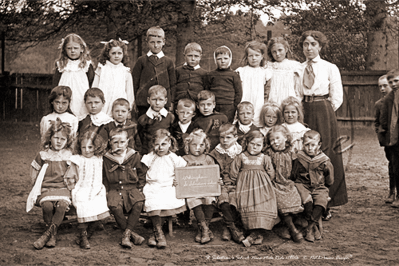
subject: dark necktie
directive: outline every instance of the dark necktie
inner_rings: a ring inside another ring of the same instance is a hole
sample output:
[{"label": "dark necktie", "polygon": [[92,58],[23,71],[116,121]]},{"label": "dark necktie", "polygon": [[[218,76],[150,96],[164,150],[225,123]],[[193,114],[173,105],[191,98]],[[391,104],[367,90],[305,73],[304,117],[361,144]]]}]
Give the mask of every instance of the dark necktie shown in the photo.
[{"label": "dark necktie", "polygon": [[305,69],[303,80],[303,84],[305,88],[310,90],[312,87],[314,83],[315,75],[313,71],[312,62],[313,61],[309,60],[307,65]]}]

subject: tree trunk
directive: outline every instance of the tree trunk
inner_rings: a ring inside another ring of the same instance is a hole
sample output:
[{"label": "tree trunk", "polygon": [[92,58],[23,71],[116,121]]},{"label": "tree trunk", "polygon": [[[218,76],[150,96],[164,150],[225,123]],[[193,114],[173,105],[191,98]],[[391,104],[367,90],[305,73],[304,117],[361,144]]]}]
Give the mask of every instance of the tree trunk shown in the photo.
[{"label": "tree trunk", "polygon": [[193,36],[193,25],[194,13],[196,2],[195,0],[189,0],[187,1],[181,1],[180,6],[181,4],[181,10],[179,13],[179,23],[177,23],[176,38],[176,60],[175,65],[178,66],[182,65],[184,62],[184,47],[189,43]]}]

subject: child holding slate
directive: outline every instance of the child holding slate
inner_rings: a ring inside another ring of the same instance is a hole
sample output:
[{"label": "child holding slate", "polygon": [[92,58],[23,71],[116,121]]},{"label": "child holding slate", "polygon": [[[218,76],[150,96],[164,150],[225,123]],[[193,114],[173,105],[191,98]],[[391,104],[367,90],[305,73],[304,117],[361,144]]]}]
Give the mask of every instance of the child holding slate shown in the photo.
[{"label": "child holding slate", "polygon": [[[187,161],[187,166],[192,166],[211,165],[215,164],[214,159],[205,153],[208,153],[210,147],[210,143],[205,133],[202,129],[197,129],[192,132],[184,141],[185,145],[185,151],[187,155],[182,157]],[[212,204],[216,201],[215,197],[209,196],[211,197],[195,198],[187,198],[186,201],[189,208],[193,210],[198,223],[199,231],[195,238],[195,241],[204,244],[212,240],[213,238],[213,234],[208,227],[213,215],[214,210],[214,206]]]}]

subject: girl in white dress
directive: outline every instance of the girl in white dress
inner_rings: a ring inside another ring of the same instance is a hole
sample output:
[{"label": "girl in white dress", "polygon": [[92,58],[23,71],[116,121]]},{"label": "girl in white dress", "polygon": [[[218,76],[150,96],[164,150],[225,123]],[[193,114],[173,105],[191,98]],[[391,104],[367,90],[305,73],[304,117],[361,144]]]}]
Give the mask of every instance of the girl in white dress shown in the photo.
[{"label": "girl in white dress", "polygon": [[88,239],[88,231],[92,233],[94,229],[95,222],[106,218],[110,216],[108,206],[107,208],[106,190],[103,184],[103,160],[102,156],[107,146],[107,141],[103,139],[100,135],[93,131],[87,131],[79,136],[78,150],[80,155],[74,155],[70,157],[71,165],[66,175],[68,177],[75,177],[78,181],[72,191],[72,202],[75,207],[77,212],[78,226],[80,232],[79,241],[80,247],[84,249],[90,249],[90,245]]},{"label": "girl in white dress", "polygon": [[178,156],[174,153],[177,149],[177,142],[166,129],[158,129],[154,134],[152,140],[152,151],[142,157],[142,163],[146,165],[148,169],[146,176],[146,184],[143,189],[146,200],[145,199],[144,209],[152,221],[154,228],[154,234],[148,241],[148,245],[152,247],[162,248],[166,248],[166,241],[165,236],[162,230],[162,225],[164,221],[163,217],[171,216],[182,212],[186,210],[185,200],[176,198],[175,186],[173,186],[175,175],[175,167],[184,167],[188,164],[182,157]]},{"label": "girl in white dress", "polygon": [[93,87],[99,88],[104,92],[105,100],[103,111],[111,117],[112,117],[112,105],[115,100],[119,98],[123,98],[129,101],[131,111],[134,104],[133,79],[129,68],[124,65],[128,62],[127,41],[119,39],[120,40],[112,40],[104,43],[104,47],[99,57],[99,63],[95,73],[93,84]]},{"label": "girl in white dress", "polygon": [[287,54],[290,50],[288,42],[282,37],[274,37],[268,43],[268,55],[271,61],[267,62],[266,69],[269,77],[267,87],[271,87],[268,96],[268,100],[273,101],[280,105],[283,100],[290,96],[293,96],[302,99],[302,93],[300,77],[301,68],[301,64],[296,61],[287,59]]},{"label": "girl in white dress", "polygon": [[49,97],[48,97],[52,113],[42,117],[40,124],[40,128],[41,140],[43,144],[45,140],[45,134],[51,126],[51,121],[56,121],[57,117],[62,121],[71,124],[71,133],[73,138],[74,138],[78,129],[78,120],[76,116],[72,114],[70,107],[71,98],[72,96],[72,92],[70,88],[66,86],[57,86],[51,90]]},{"label": "girl in white dress", "polygon": [[283,101],[281,105],[281,109],[283,114],[284,120],[285,121],[283,125],[287,127],[292,136],[292,144],[294,152],[296,153],[301,150],[302,150],[303,146],[303,141],[302,139],[305,132],[311,130],[304,126],[303,123],[304,116],[303,109],[301,102],[297,98],[293,97],[289,97]]},{"label": "girl in white dress", "polygon": [[85,92],[90,88],[94,78],[94,70],[90,60],[89,51],[83,39],[79,36],[75,34],[70,34],[63,38],[59,47],[60,51],[59,57],[56,61],[56,70],[53,79],[53,86],[61,85],[70,87],[72,91],[72,96],[70,104],[71,111],[80,121],[88,114],[83,100]]},{"label": "girl in white dress", "polygon": [[248,101],[254,105],[254,122],[256,126],[259,126],[259,117],[261,109],[263,105],[267,100],[267,97],[265,100],[265,89],[266,81],[271,78],[271,73],[267,71],[263,68],[266,62],[265,55],[267,49],[266,45],[257,41],[251,41],[246,45],[245,50],[245,54],[243,60],[242,60],[245,66],[237,68],[236,70],[240,75],[242,83],[242,90],[243,92],[242,101]]}]

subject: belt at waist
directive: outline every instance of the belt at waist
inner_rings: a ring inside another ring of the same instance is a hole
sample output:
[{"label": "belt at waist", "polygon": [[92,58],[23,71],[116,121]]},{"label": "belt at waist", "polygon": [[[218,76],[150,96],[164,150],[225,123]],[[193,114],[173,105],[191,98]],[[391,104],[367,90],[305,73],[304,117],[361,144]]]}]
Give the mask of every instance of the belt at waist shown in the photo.
[{"label": "belt at waist", "polygon": [[329,95],[327,95],[329,94],[320,96],[310,95],[311,96],[306,95],[304,96],[304,100],[302,101],[306,102],[310,102],[319,101],[325,100],[329,98]]}]

